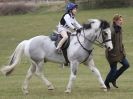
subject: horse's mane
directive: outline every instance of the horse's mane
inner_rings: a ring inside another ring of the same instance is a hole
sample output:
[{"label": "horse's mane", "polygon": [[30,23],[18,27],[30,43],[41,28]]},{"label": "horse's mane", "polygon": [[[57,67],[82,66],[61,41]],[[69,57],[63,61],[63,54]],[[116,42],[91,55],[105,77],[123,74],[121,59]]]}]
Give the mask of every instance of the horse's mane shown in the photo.
[{"label": "horse's mane", "polygon": [[101,21],[100,28],[103,29],[109,28],[110,26],[109,22],[108,22],[105,20],[99,20]]},{"label": "horse's mane", "polygon": [[84,23],[83,26],[84,29],[91,29],[92,28],[91,24],[95,22],[90,22],[88,23]]},{"label": "horse's mane", "polygon": [[[100,23],[101,22],[99,27],[102,29],[105,29],[110,27],[109,21],[108,23],[106,20],[103,20],[99,19]],[[90,20],[89,23],[84,23],[83,26],[84,29],[91,29],[92,28],[91,24],[95,22],[92,20]]]}]

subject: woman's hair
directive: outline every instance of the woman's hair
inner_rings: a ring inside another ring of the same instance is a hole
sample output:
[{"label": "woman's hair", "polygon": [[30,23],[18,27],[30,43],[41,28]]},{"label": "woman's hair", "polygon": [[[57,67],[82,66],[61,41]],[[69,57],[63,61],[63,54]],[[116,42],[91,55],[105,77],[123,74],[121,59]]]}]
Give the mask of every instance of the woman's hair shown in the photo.
[{"label": "woman's hair", "polygon": [[113,22],[115,22],[119,20],[121,17],[122,19],[122,16],[118,14],[115,14],[113,18]]}]

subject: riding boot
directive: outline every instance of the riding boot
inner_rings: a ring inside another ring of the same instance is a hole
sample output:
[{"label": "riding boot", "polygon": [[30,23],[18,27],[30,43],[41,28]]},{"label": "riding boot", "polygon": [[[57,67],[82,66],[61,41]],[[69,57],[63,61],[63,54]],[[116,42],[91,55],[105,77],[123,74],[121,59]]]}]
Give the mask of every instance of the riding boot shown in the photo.
[{"label": "riding boot", "polygon": [[119,88],[118,87],[116,83],[116,81],[113,81],[112,84],[115,88]]},{"label": "riding boot", "polygon": [[110,87],[109,82],[105,82],[104,84],[105,84],[108,90],[110,90]]},{"label": "riding boot", "polygon": [[57,48],[56,51],[58,54],[62,54],[62,52],[61,48]]}]

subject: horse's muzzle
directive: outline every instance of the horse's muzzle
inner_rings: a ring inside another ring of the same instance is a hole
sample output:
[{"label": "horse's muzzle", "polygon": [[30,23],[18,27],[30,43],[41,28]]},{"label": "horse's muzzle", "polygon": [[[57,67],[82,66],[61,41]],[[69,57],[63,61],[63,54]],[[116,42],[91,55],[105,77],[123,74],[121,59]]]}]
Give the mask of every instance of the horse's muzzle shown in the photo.
[{"label": "horse's muzzle", "polygon": [[105,44],[105,48],[109,50],[107,51],[111,51],[113,49],[111,47],[107,47]]}]

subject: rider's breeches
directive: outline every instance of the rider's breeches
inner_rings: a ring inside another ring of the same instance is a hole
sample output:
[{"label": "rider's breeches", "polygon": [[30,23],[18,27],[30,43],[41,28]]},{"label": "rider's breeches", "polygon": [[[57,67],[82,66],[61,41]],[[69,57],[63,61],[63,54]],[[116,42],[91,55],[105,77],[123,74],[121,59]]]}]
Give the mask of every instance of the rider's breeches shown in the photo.
[{"label": "rider's breeches", "polygon": [[62,31],[61,34],[63,38],[62,38],[58,44],[58,45],[56,49],[61,48],[64,43],[68,38],[67,32],[66,31]]}]

